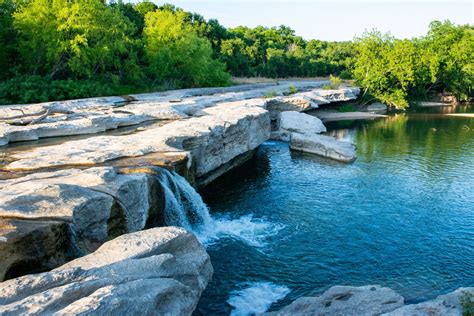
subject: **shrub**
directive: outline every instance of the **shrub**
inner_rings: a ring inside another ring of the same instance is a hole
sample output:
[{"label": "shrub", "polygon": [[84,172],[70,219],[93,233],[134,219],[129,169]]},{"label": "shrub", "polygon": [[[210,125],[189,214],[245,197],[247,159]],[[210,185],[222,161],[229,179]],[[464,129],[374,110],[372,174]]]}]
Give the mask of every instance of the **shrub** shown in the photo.
[{"label": "shrub", "polygon": [[40,76],[19,76],[1,83],[0,84],[0,104],[26,103],[45,102],[53,100],[63,100],[87,97],[100,96],[114,94],[114,89],[112,85],[100,82],[88,81],[60,80],[50,81]]},{"label": "shrub", "polygon": [[333,89],[338,89],[342,83],[342,79],[336,76],[330,75],[330,87]]},{"label": "shrub", "polygon": [[346,80],[352,79],[352,75],[350,71],[348,70],[344,70],[340,72],[339,75],[340,78]]},{"label": "shrub", "polygon": [[463,310],[462,311],[462,315],[465,316],[473,316],[474,314],[474,295],[468,292],[463,292],[459,300]]},{"label": "shrub", "polygon": [[265,93],[264,98],[273,98],[277,96],[277,93],[274,91],[269,91]]}]

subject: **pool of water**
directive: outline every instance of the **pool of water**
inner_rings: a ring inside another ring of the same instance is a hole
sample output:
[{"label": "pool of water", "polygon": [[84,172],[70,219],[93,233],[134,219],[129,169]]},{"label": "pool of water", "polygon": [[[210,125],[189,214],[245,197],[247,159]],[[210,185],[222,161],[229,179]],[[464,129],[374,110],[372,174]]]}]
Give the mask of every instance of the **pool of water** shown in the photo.
[{"label": "pool of water", "polygon": [[352,164],[343,164],[312,156],[290,152],[286,143],[273,141],[262,144],[253,160],[220,178],[201,193],[213,217],[232,218],[248,217],[249,221],[265,223],[263,229],[253,231],[252,242],[229,237],[207,247],[215,270],[213,279],[201,298],[196,314],[215,315],[227,314],[244,315],[282,307],[298,297],[318,294],[334,285],[355,285],[378,284],[392,288],[405,297],[407,302],[418,302],[461,287],[474,285],[474,118],[415,113],[392,116],[382,120],[333,123],[329,126],[331,135],[356,142],[358,159]]}]

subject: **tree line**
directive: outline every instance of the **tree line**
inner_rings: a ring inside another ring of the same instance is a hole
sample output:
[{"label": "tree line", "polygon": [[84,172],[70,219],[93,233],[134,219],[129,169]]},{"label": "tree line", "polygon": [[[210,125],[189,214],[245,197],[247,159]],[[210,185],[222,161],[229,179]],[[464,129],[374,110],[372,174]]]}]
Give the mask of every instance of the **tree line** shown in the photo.
[{"label": "tree line", "polygon": [[158,6],[151,2],[142,2],[134,4],[120,2],[107,4],[102,0],[0,0],[0,104],[34,102],[175,88],[230,85],[232,76],[285,78],[289,77],[316,77],[334,75],[344,79],[352,78],[363,87],[365,100],[378,99],[397,108],[407,107],[409,98],[426,96],[432,93],[447,91],[455,94],[459,100],[466,100],[472,94],[474,49],[473,28],[467,25],[458,26],[448,22],[433,22],[426,36],[410,40],[399,40],[376,31],[368,32],[353,41],[335,42],[303,39],[287,26],[250,28],[246,27],[226,28],[214,19],[206,20],[199,14],[188,12],[169,4]]}]

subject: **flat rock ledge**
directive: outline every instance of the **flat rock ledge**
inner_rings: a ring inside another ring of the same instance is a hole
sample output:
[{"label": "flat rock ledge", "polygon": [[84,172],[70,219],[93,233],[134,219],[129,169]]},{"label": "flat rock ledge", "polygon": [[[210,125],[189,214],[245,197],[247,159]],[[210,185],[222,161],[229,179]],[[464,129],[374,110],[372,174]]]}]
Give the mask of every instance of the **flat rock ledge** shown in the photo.
[{"label": "flat rock ledge", "polygon": [[200,295],[212,277],[213,271],[210,259],[204,248],[193,235],[180,228],[174,227],[162,227],[121,236],[104,244],[94,253],[72,261],[52,271],[33,275],[28,275],[0,283],[0,315],[17,315],[21,314],[36,315],[130,315],[191,315],[197,305]]},{"label": "flat rock ledge", "polygon": [[319,297],[303,297],[296,300],[292,303],[278,311],[263,314],[269,316],[281,316],[285,315],[304,316],[316,315],[359,316],[385,315],[396,316],[460,316],[467,311],[474,313],[474,288],[461,288],[448,294],[439,296],[435,299],[417,304],[405,305],[403,297],[389,288],[376,285],[370,285],[361,287],[345,286],[333,286]]}]

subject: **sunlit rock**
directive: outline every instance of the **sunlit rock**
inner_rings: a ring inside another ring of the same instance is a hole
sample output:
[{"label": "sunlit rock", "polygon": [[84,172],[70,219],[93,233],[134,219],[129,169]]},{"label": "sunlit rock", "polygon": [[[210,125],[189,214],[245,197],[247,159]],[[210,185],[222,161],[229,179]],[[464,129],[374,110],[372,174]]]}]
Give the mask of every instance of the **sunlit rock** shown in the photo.
[{"label": "sunlit rock", "polygon": [[290,140],[290,148],[293,150],[314,154],[332,159],[343,162],[351,162],[356,159],[355,146],[353,143],[339,140],[333,137],[315,134],[306,134],[292,133]]},{"label": "sunlit rock", "polygon": [[34,275],[28,275],[0,283],[0,314],[7,315],[30,314],[93,314],[108,315],[143,314],[168,315],[191,315],[197,305],[198,299],[210,280],[213,271],[209,256],[203,247],[193,235],[180,228],[172,227],[151,229],[121,236],[106,243],[92,254],[75,260],[52,271]]},{"label": "sunlit rock", "polygon": [[318,134],[326,132],[326,128],[320,119],[316,117],[307,114],[294,111],[285,111],[280,114],[280,126],[278,138],[285,141],[289,141],[291,133],[309,134]]},{"label": "sunlit rock", "polygon": [[404,305],[404,298],[389,288],[372,285],[359,287],[345,286],[334,286],[325,292],[321,296],[313,297],[303,297],[296,300],[291,304],[276,312],[272,312],[263,314],[269,316],[292,315],[296,316],[307,315],[379,315]]}]

